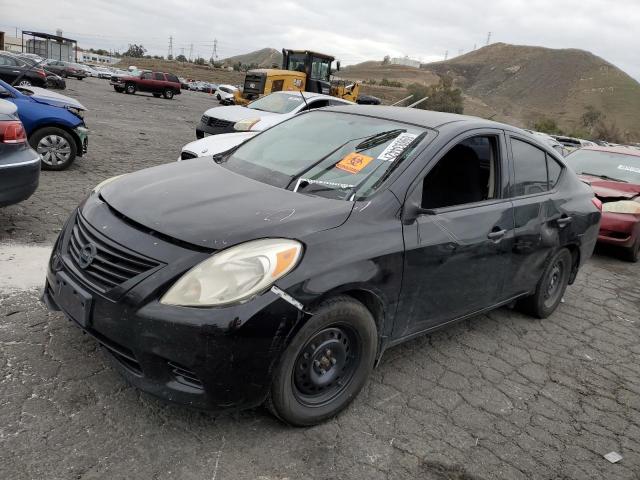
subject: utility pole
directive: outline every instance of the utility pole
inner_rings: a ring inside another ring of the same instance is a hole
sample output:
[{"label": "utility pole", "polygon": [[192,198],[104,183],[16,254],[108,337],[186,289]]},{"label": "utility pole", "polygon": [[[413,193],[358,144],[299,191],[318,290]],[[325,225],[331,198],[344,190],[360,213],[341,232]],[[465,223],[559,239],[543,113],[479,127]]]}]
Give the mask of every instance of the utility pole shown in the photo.
[{"label": "utility pole", "polygon": [[189,56],[188,58],[190,62],[192,60],[193,48],[193,43],[190,44],[189,52]]},{"label": "utility pole", "polygon": [[169,41],[168,54],[167,59],[173,59],[173,37],[171,36],[169,37]]},{"label": "utility pole", "polygon": [[448,49],[445,53],[444,61],[445,59],[445,62],[448,58]]},{"label": "utility pole", "polygon": [[486,45],[489,45],[491,40],[492,33],[493,32],[489,31],[487,37]]},{"label": "utility pole", "polygon": [[212,52],[210,60],[210,63],[213,64],[217,61],[217,39],[214,39]]}]

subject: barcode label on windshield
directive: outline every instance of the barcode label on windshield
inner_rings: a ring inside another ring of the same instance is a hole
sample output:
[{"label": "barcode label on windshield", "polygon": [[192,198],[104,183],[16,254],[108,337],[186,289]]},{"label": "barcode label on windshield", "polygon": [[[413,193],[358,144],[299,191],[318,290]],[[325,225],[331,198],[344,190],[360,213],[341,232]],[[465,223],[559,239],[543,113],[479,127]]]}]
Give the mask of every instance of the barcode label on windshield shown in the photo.
[{"label": "barcode label on windshield", "polygon": [[629,171],[632,172],[636,173],[640,173],[640,168],[635,167],[631,166],[623,165],[619,165],[617,168],[621,170]]},{"label": "barcode label on windshield", "polygon": [[407,147],[417,138],[417,134],[406,133],[402,133],[391,142],[385,149],[377,158],[377,159],[391,162],[398,158]]}]

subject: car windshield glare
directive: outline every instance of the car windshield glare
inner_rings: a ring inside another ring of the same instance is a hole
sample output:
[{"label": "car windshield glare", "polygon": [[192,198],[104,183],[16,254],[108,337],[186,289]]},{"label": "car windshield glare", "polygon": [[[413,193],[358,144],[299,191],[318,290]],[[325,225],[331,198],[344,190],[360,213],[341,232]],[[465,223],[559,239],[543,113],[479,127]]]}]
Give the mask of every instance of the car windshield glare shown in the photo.
[{"label": "car windshield glare", "polygon": [[301,93],[277,93],[265,96],[255,101],[248,105],[248,108],[258,110],[281,114],[290,113],[306,101],[302,97]]},{"label": "car windshield glare", "polygon": [[581,149],[572,153],[565,158],[567,164],[578,174],[597,176],[604,179],[615,180],[631,183],[640,184],[640,156],[615,152]]},{"label": "car windshield glare", "polygon": [[216,161],[232,171],[268,184],[300,193],[348,201],[365,198],[376,192],[384,181],[399,164],[407,160],[415,151],[418,144],[435,137],[435,132],[418,126],[382,119],[329,111],[316,111],[297,116],[270,129],[253,138],[223,157],[217,157]]}]

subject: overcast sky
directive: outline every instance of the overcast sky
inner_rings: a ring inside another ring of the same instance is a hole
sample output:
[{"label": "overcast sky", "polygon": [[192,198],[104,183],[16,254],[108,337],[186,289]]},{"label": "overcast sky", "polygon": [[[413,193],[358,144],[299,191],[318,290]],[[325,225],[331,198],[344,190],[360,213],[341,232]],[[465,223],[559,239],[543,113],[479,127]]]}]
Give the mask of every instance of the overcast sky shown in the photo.
[{"label": "overcast sky", "polygon": [[167,55],[169,36],[173,36],[174,56],[184,52],[187,57],[192,43],[194,56],[211,57],[214,37],[218,39],[218,57],[222,58],[266,47],[312,49],[334,55],[346,65],[370,59],[381,59],[384,55],[413,57],[425,62],[443,59],[447,50],[450,57],[486,44],[488,31],[492,32],[491,41],[561,48],[578,48],[591,51],[618,66],[640,80],[640,0],[463,0],[432,2],[422,0],[312,1],[284,1],[244,0],[237,2],[210,0],[23,0],[0,0],[0,30],[11,32],[16,28],[54,33],[60,27],[64,35],[78,40],[81,47],[126,50],[128,43],[142,43],[151,54]]}]

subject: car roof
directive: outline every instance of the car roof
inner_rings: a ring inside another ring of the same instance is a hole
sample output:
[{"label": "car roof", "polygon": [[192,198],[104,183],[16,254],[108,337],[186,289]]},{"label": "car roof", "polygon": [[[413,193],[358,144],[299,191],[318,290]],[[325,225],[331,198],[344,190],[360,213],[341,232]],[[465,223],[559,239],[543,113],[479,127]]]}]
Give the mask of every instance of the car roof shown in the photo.
[{"label": "car roof", "polygon": [[531,136],[530,134],[516,127],[493,121],[471,116],[412,108],[374,105],[359,105],[355,104],[353,105],[328,107],[322,110],[354,114],[381,118],[400,122],[409,123],[431,129],[436,129],[446,124],[455,123],[472,123],[475,127],[480,128],[484,127],[489,128],[507,129],[518,132],[524,135]]},{"label": "car roof", "polygon": [[580,149],[582,150],[599,151],[611,153],[616,153],[628,155],[636,156],[640,157],[640,151],[632,147],[620,146],[621,147],[609,146],[587,146]]}]

